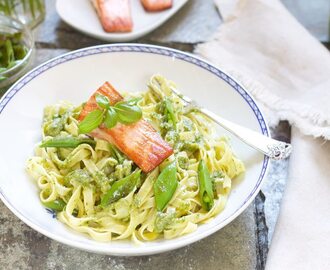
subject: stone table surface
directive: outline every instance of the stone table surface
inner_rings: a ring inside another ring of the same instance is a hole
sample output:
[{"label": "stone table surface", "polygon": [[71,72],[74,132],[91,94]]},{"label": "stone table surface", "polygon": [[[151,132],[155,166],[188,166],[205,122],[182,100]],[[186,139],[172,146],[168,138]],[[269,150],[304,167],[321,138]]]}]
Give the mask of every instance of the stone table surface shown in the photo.
[{"label": "stone table surface", "polygon": [[[135,269],[211,269],[263,269],[265,264],[268,250],[279,210],[279,206],[287,177],[288,165],[289,160],[273,162],[262,189],[252,204],[237,218],[224,228],[207,238],[183,248],[174,251],[156,255],[139,257],[115,257],[90,253],[67,246],[52,240],[33,230],[22,222],[15,216],[0,201],[0,269],[112,269],[116,270]],[[221,24],[221,19],[214,5],[212,0],[190,0],[174,17],[158,29],[137,41],[147,43],[162,45],[192,52],[195,45],[210,38]],[[92,45],[102,44],[103,42],[80,34],[61,21],[55,10],[55,0],[46,0],[47,8],[47,15],[45,21],[35,30],[36,48],[36,56],[33,64],[36,65],[68,51]],[[304,0],[300,1],[282,0],[288,8],[321,42],[329,42],[329,0],[318,0],[314,1]],[[290,127],[287,122],[282,122],[272,130],[273,137],[286,141],[290,141]]]}]

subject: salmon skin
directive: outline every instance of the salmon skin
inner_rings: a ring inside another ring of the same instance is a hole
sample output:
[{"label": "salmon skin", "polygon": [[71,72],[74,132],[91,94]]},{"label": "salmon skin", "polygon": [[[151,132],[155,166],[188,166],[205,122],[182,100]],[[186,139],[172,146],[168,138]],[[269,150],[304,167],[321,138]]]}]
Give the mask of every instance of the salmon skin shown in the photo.
[{"label": "salmon skin", "polygon": [[[149,172],[154,169],[168,157],[173,153],[173,149],[171,147],[149,123],[143,119],[142,119],[134,123],[127,125],[119,123],[114,127],[110,129],[101,126],[90,133],[93,137],[105,140],[115,145],[139,167],[145,172]],[[106,82],[92,95],[84,106],[78,118],[80,122],[85,118],[88,113],[98,108],[95,98],[96,94],[101,94],[109,98],[111,105],[112,105],[124,99],[114,88],[110,83]]]},{"label": "salmon skin", "polygon": [[154,12],[155,11],[159,11],[171,8],[172,6],[172,0],[141,0],[141,2],[145,10],[148,11]]},{"label": "salmon skin", "polygon": [[102,25],[103,29],[107,32],[131,32],[133,27],[133,23],[132,21],[129,0],[91,0],[96,10]]}]

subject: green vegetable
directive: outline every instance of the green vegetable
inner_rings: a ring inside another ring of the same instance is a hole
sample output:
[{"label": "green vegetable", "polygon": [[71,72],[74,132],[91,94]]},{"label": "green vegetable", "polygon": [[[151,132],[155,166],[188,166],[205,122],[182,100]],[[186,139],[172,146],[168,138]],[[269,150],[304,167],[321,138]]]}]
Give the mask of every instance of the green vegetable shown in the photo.
[{"label": "green vegetable", "polygon": [[43,202],[43,205],[47,208],[57,211],[62,211],[63,209],[66,205],[66,204],[63,200],[59,198],[60,199],[57,199],[53,201],[47,202]]},{"label": "green vegetable", "polygon": [[155,223],[155,232],[160,233],[171,226],[175,221],[176,215],[175,210],[174,212],[166,213],[159,212],[156,214]]},{"label": "green vegetable", "polygon": [[168,114],[169,121],[170,120],[171,120],[173,124],[173,126],[176,130],[176,117],[174,112],[174,108],[172,103],[167,97],[164,101],[165,103],[165,107]]},{"label": "green vegetable", "polygon": [[123,155],[121,153],[114,145],[110,144],[109,143],[109,148],[112,154],[112,156],[116,158],[117,159],[119,163],[123,163],[124,159]]},{"label": "green vegetable", "polygon": [[[32,18],[36,18],[40,14],[44,12],[44,5],[42,1],[40,0],[4,0],[0,1],[0,13],[2,13],[8,16],[12,16],[16,18],[21,16],[22,15],[27,18],[31,13]],[[22,9],[24,13],[20,14],[22,12],[21,9]]]},{"label": "green vegetable", "polygon": [[[22,33],[18,32],[13,34],[4,33],[0,33],[0,72],[3,72],[9,69],[17,64],[26,56],[27,50],[27,49],[22,39]],[[1,2],[0,4],[0,10],[1,8]]]},{"label": "green vegetable", "polygon": [[110,105],[110,103],[109,98],[103,95],[99,94],[97,94],[96,97],[96,101],[99,107],[104,109],[108,109]]},{"label": "green vegetable", "polygon": [[205,163],[202,159],[199,163],[198,170],[199,190],[199,194],[202,207],[204,210],[208,211],[213,207],[214,203],[214,199],[213,186],[212,179]]},{"label": "green vegetable", "polygon": [[64,128],[67,121],[67,115],[63,115],[59,117],[57,117],[49,121],[45,124],[44,129],[45,135],[54,136],[56,136],[60,134],[60,133]]},{"label": "green vegetable", "polygon": [[103,122],[104,112],[105,111],[98,110],[98,109],[91,112],[85,117],[83,121],[79,123],[79,131],[81,134],[88,133],[95,129]]},{"label": "green vegetable", "polygon": [[35,3],[34,0],[30,0],[28,1],[31,9],[31,14],[34,19],[36,16],[35,9],[35,5],[34,7]]},{"label": "green vegetable", "polygon": [[118,118],[118,116],[115,110],[111,107],[106,111],[106,114],[104,122],[105,126],[109,129],[113,127],[117,124]]},{"label": "green vegetable", "polygon": [[178,162],[178,166],[183,169],[188,170],[189,166],[189,160],[188,156],[186,152],[179,152],[176,157],[176,158]]},{"label": "green vegetable", "polygon": [[98,105],[101,110],[97,109],[89,113],[85,118],[79,125],[79,133],[89,133],[100,125],[104,122],[105,126],[110,129],[116,125],[118,121],[122,123],[127,124],[133,123],[139,120],[142,116],[142,110],[136,104],[139,100],[133,99],[126,101],[118,102],[115,106],[111,106],[110,103],[109,98],[100,94],[96,94],[96,101]]},{"label": "green vegetable", "polygon": [[14,55],[15,55],[15,59],[23,59],[25,56],[27,51],[26,48],[21,45],[13,45]]},{"label": "green vegetable", "polygon": [[122,198],[128,195],[134,188],[134,187],[138,185],[140,181],[141,170],[137,170],[130,175],[117,181],[112,185],[110,189],[104,196],[101,201],[101,205],[102,207],[106,207],[107,205],[117,201]]},{"label": "green vegetable", "polygon": [[165,167],[158,177],[154,184],[154,190],[156,206],[158,211],[163,211],[166,206],[173,196],[175,192],[178,185],[176,174],[177,171],[175,162],[171,163]]},{"label": "green vegetable", "polygon": [[136,122],[142,117],[142,112],[141,108],[136,105],[132,105],[128,102],[122,101],[124,102],[118,102],[114,107],[114,108],[118,115],[118,119],[121,123],[128,124]]},{"label": "green vegetable", "polygon": [[14,53],[12,43],[10,39],[7,39],[5,42],[5,44],[3,52],[3,66],[5,66],[9,67],[11,64],[11,63],[15,61]]},{"label": "green vegetable", "polygon": [[67,174],[64,179],[64,181],[67,185],[69,183],[73,185],[73,184],[75,181],[83,185],[83,186],[87,186],[93,179],[89,173],[84,169],[77,169]]},{"label": "green vegetable", "polygon": [[93,147],[96,143],[94,140],[90,139],[84,139],[72,137],[71,136],[69,137],[55,137],[51,139],[41,142],[43,143],[39,146],[42,147],[47,147],[66,148],[74,148],[81,144],[86,143],[92,145]]}]

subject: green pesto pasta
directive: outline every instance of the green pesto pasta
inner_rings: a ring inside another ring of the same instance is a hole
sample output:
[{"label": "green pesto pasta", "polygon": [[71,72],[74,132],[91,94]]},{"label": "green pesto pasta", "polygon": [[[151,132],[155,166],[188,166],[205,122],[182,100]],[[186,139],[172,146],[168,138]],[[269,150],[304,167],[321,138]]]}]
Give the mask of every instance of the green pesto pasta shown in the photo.
[{"label": "green pesto pasta", "polygon": [[[186,111],[180,98],[170,92],[170,87],[176,87],[173,83],[159,75],[155,75],[149,80],[147,92],[125,94],[126,98],[139,97],[138,105],[142,110],[144,119],[150,123],[173,148],[174,153],[149,174],[142,173],[139,182],[125,196],[105,206],[101,204],[102,199],[115,183],[128,177],[138,170],[137,166],[113,145],[106,141],[79,134],[77,118],[82,107],[76,107],[67,101],[45,108],[42,129],[42,140],[46,141],[55,138],[65,139],[66,143],[75,142],[75,147],[42,147],[38,144],[35,150],[35,156],[27,160],[27,171],[36,182],[40,190],[40,199],[46,208],[56,204],[57,219],[76,231],[87,234],[95,240],[106,242],[123,239],[130,239],[137,243],[161,238],[170,239],[195,231],[199,224],[207,222],[223,210],[231,190],[232,179],[244,172],[244,165],[234,154],[226,138],[217,136],[212,121],[197,112]],[[169,164],[174,163],[176,167],[176,174],[178,185],[172,197],[163,211],[157,211],[153,186],[161,171]],[[214,200],[211,208],[208,212],[202,206],[199,194],[198,166],[202,159],[211,175]]]}]

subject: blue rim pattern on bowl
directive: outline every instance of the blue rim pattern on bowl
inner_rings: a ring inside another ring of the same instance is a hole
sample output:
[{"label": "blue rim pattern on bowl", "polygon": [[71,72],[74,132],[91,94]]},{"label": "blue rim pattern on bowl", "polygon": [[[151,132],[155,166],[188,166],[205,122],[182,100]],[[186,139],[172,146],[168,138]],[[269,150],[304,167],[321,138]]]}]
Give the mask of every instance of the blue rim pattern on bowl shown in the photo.
[{"label": "blue rim pattern on bowl", "polygon": [[[97,54],[119,52],[132,52],[157,54],[185,61],[198,66],[212,73],[227,83],[238,92],[248,104],[253,111],[258,121],[262,134],[269,136],[269,130],[262,113],[251,96],[243,87],[228,75],[211,64],[193,55],[173,49],[153,45],[135,44],[124,44],[105,45],[101,45],[82,49],[65,54],[50,60],[32,70],[18,81],[8,90],[0,101],[0,115],[6,106],[10,101],[25,85],[44,72],[62,63],[79,58]],[[251,192],[247,197],[242,204],[233,214],[222,221],[221,223],[214,225],[213,229],[223,224],[226,225],[245,209],[246,204],[251,200],[255,192],[260,189],[260,185],[266,173],[269,161],[268,157],[264,156],[263,164],[257,183]],[[13,206],[3,193],[0,186],[0,196],[10,209],[17,212],[24,220],[29,221],[28,225],[48,236],[52,239],[87,250],[89,248],[76,246],[63,239],[59,240],[55,235],[48,233],[41,228],[35,228],[32,221]],[[201,237],[192,241],[187,241],[187,244],[197,241],[207,236],[216,231],[210,229],[211,233],[199,236]],[[174,247],[166,249],[169,250],[179,248],[186,244],[179,244]],[[148,253],[149,254],[157,253],[157,251]],[[102,252],[99,250],[95,250],[95,252]],[[134,254],[137,255],[144,255],[142,254]],[[117,254],[115,252],[111,254]]]}]

